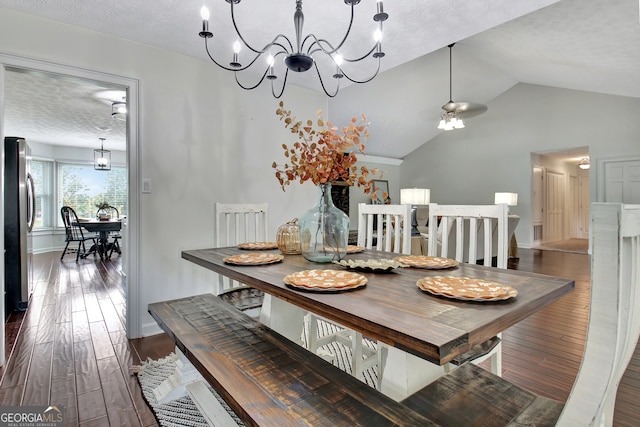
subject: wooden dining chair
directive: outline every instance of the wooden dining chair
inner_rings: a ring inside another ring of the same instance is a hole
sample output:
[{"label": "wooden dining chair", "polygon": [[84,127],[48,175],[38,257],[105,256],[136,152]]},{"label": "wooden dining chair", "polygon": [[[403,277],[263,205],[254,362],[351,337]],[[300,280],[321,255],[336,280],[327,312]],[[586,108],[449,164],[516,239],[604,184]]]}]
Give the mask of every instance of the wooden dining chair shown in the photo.
[{"label": "wooden dining chair", "polygon": [[[358,245],[370,250],[375,249],[407,255],[411,253],[411,205],[371,205],[360,203],[358,207]],[[354,330],[340,326],[337,332],[319,336],[320,322],[330,322],[327,320],[310,312],[307,314],[309,322],[309,350],[317,354],[318,349],[333,342],[337,342],[351,349],[352,356],[351,363],[351,374],[364,381],[364,371],[376,365],[378,369],[378,379],[377,388],[380,389],[384,359],[384,351],[381,343],[377,343],[375,349],[366,345],[362,334]],[[376,228],[372,225],[376,222]]]},{"label": "wooden dining chair", "polygon": [[[65,230],[65,240],[66,244],[60,259],[62,260],[67,252],[76,253],[76,262],[78,262],[80,257],[85,257],[87,253],[85,245],[86,241],[91,240],[95,246],[97,242],[93,236],[85,236],[82,227],[78,225],[79,221],[75,211],[70,206],[63,206],[61,209],[61,214]],[[68,245],[72,242],[78,242],[78,246],[77,249],[70,249]]]},{"label": "wooden dining chair", "polygon": [[[215,237],[216,247],[220,247],[235,246],[242,243],[255,242],[268,242],[268,204],[233,204],[215,203]],[[219,279],[216,290],[216,294],[219,295],[243,288],[247,288],[247,285],[232,280],[219,274]],[[253,306],[262,301],[259,297],[257,302],[249,304]],[[243,302],[238,299],[237,303],[241,304]],[[227,295],[228,298],[232,298],[232,295]]]},{"label": "wooden dining chair", "polygon": [[[428,255],[447,257],[451,253],[455,254],[455,260],[462,262],[477,263],[480,255],[484,266],[492,266],[492,255],[494,251],[494,235],[497,235],[496,243],[497,247],[497,268],[507,269],[509,240],[508,231],[508,208],[507,204],[487,205],[441,205],[431,203],[429,207],[429,232]],[[492,373],[502,375],[502,354],[501,335],[499,334],[468,352],[461,358],[455,360],[453,364],[460,364],[470,361],[477,363],[490,359]],[[444,371],[450,371],[451,365],[447,364]]]}]

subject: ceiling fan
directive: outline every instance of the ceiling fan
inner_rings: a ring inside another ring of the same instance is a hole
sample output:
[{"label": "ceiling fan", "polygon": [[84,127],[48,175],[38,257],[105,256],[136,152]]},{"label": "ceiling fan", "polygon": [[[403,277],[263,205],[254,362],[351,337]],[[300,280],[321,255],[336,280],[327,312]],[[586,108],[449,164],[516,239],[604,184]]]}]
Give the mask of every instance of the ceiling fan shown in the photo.
[{"label": "ceiling fan", "polygon": [[449,51],[449,83],[450,100],[441,107],[443,111],[438,127],[438,129],[448,130],[464,128],[463,119],[473,117],[481,114],[487,111],[488,107],[482,104],[467,102],[454,102],[452,95],[452,47],[456,44],[453,43],[448,45]]}]

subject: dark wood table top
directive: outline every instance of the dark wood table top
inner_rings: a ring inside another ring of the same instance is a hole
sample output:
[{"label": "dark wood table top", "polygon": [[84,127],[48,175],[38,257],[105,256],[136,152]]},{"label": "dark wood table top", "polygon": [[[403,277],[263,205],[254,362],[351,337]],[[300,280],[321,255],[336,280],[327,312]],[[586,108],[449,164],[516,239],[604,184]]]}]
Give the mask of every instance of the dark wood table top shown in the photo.
[{"label": "dark wood table top", "polygon": [[[446,270],[430,270],[410,268],[399,268],[390,273],[361,273],[368,278],[367,286],[353,290],[335,293],[307,292],[291,288],[282,281],[284,276],[301,270],[316,269],[344,269],[338,265],[309,262],[300,255],[284,255],[284,262],[261,266],[239,266],[224,263],[223,257],[247,252],[234,247],[182,251],[182,258],[230,278],[241,282],[305,309],[361,332],[366,336],[408,352],[437,364],[443,364],[501,332],[573,290],[575,284],[573,280],[525,272],[465,264]],[[498,302],[469,302],[433,296],[419,289],[415,283],[419,278],[436,275],[467,277],[487,280],[511,286],[518,291],[517,297]],[[368,250],[362,253],[346,255],[348,259],[395,258],[397,254]]]},{"label": "dark wood table top", "polygon": [[120,219],[112,219],[108,220],[79,220],[77,224],[91,232],[98,232],[117,231],[121,230],[122,223]]}]

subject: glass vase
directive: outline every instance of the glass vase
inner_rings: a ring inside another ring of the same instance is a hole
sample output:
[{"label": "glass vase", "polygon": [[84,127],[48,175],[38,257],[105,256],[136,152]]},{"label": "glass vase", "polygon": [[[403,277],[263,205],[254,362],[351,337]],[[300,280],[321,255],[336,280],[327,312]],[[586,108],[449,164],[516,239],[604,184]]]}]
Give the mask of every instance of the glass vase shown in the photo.
[{"label": "glass vase", "polygon": [[334,205],[331,196],[331,184],[320,184],[318,187],[319,193],[316,205],[305,213],[299,220],[301,249],[303,256],[309,261],[325,263],[335,260],[340,260],[346,255],[349,231],[349,217]]}]

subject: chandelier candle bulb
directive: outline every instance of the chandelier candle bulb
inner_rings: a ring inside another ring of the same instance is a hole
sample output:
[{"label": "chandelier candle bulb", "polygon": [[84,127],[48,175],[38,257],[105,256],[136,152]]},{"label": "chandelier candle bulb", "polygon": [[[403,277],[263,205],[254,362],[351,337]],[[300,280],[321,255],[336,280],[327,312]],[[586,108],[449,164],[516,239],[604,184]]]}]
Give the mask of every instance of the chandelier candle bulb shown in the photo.
[{"label": "chandelier candle bulb", "polygon": [[374,39],[376,42],[380,42],[382,39],[382,32],[379,28],[374,31]]},{"label": "chandelier candle bulb", "polygon": [[241,66],[240,62],[239,61],[239,54],[241,50],[241,46],[240,41],[236,40],[233,45],[233,59],[231,63],[230,62],[230,66],[236,68],[240,68]]},{"label": "chandelier candle bulb", "polygon": [[202,33],[199,34],[207,33],[209,32],[208,27],[208,22],[210,14],[208,9],[206,6],[202,6],[201,11],[201,16],[203,21],[202,24]]},{"label": "chandelier candle bulb", "polygon": [[343,62],[343,57],[339,54],[338,54],[333,57],[333,59],[336,65],[336,71],[334,75],[333,76],[334,79],[339,79],[344,77],[344,75],[341,70],[340,66]]},{"label": "chandelier candle bulb", "polygon": [[268,79],[272,80],[277,78],[274,74],[273,69],[274,61],[274,57],[271,55],[269,55],[267,59],[268,69],[267,79]]}]

